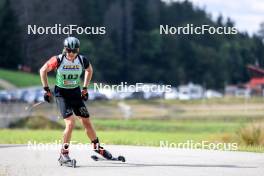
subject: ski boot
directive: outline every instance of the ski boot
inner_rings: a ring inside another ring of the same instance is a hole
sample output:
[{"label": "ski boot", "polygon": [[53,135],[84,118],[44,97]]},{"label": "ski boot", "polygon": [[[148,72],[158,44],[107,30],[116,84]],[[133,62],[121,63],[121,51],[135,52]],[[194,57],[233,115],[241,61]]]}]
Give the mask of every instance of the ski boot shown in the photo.
[{"label": "ski boot", "polygon": [[[98,138],[97,138],[93,141],[92,142],[94,151],[102,156],[105,160],[120,161],[125,162],[125,157],[122,156],[114,157],[112,155],[109,151],[105,150],[102,146],[101,148]],[[104,160],[95,155],[92,155],[91,158],[95,161]]]},{"label": "ski boot", "polygon": [[71,167],[75,168],[76,166],[76,161],[75,159],[71,159],[69,156],[68,152],[63,152],[62,154],[61,152],[59,159],[58,159],[60,166],[64,166]]},{"label": "ski boot", "polygon": [[112,154],[108,151],[104,149],[104,148],[100,146],[99,139],[97,138],[93,141],[92,142],[94,151],[104,157],[105,159],[110,160],[112,159]]}]

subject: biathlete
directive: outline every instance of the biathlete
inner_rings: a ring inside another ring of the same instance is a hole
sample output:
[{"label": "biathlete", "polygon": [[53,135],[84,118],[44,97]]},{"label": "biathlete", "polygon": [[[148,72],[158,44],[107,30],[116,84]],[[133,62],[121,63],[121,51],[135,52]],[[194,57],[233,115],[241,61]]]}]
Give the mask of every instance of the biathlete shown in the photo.
[{"label": "biathlete", "polygon": [[[83,101],[88,101],[88,93],[87,88],[89,84],[93,74],[93,69],[91,64],[87,58],[79,53],[80,49],[80,43],[78,39],[74,37],[67,37],[64,41],[64,46],[63,53],[52,57],[41,67],[40,72],[41,81],[45,92],[44,96],[44,100],[50,103],[53,96],[49,87],[47,77],[47,73],[51,71],[56,71],[56,82],[54,90],[54,95],[62,116],[64,120],[65,124],[65,129],[63,135],[63,144],[60,153],[59,162],[64,163],[72,160],[69,158],[69,145],[73,128],[75,123],[74,114],[78,116],[85,129],[87,135],[93,145],[93,150],[101,155],[107,159],[111,159],[112,157],[111,153],[104,149],[100,144],[94,128],[91,121],[89,113]],[[81,76],[84,71],[84,81],[82,91],[80,87],[81,80]]]}]

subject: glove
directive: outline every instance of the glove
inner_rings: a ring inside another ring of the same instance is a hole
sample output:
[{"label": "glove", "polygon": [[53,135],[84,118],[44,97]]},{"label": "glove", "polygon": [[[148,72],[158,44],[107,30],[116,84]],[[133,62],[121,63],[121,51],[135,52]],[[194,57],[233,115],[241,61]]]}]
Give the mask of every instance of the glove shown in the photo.
[{"label": "glove", "polygon": [[89,97],[87,89],[87,87],[83,87],[82,91],[81,92],[81,98],[85,101],[87,101]]},{"label": "glove", "polygon": [[44,100],[49,103],[51,102],[51,99],[52,95],[50,90],[49,87],[44,87],[45,92],[44,95]]}]

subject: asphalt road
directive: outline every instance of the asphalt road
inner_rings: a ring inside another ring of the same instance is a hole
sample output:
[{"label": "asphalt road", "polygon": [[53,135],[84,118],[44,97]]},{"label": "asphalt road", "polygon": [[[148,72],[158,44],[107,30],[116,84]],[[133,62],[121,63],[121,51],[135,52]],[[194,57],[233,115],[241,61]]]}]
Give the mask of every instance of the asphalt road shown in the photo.
[{"label": "asphalt road", "polygon": [[71,157],[77,159],[77,168],[63,167],[57,163],[59,146],[54,147],[54,149],[40,150],[36,150],[28,149],[27,146],[4,145],[0,145],[0,175],[20,176],[34,176],[51,175],[76,176],[81,175],[90,176],[134,176],[138,175],[159,176],[157,175],[166,176],[198,176],[261,176],[264,172],[264,154],[257,153],[239,152],[214,151],[206,150],[174,149],[164,149],[153,147],[119,146],[114,146],[110,145],[105,147],[108,149],[115,155],[121,154],[125,156],[127,161],[126,163],[111,161],[93,161],[90,157],[93,153],[89,147],[82,149],[78,148],[78,146],[71,146]]}]

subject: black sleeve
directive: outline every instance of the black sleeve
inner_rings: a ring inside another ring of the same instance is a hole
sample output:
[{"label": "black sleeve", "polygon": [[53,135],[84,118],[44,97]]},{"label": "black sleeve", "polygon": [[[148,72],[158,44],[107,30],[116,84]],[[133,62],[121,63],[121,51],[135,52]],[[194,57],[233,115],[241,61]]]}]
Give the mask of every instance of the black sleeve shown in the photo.
[{"label": "black sleeve", "polygon": [[86,58],[84,55],[83,60],[84,69],[87,69],[89,67],[90,63],[88,59],[87,60],[87,56]]}]

